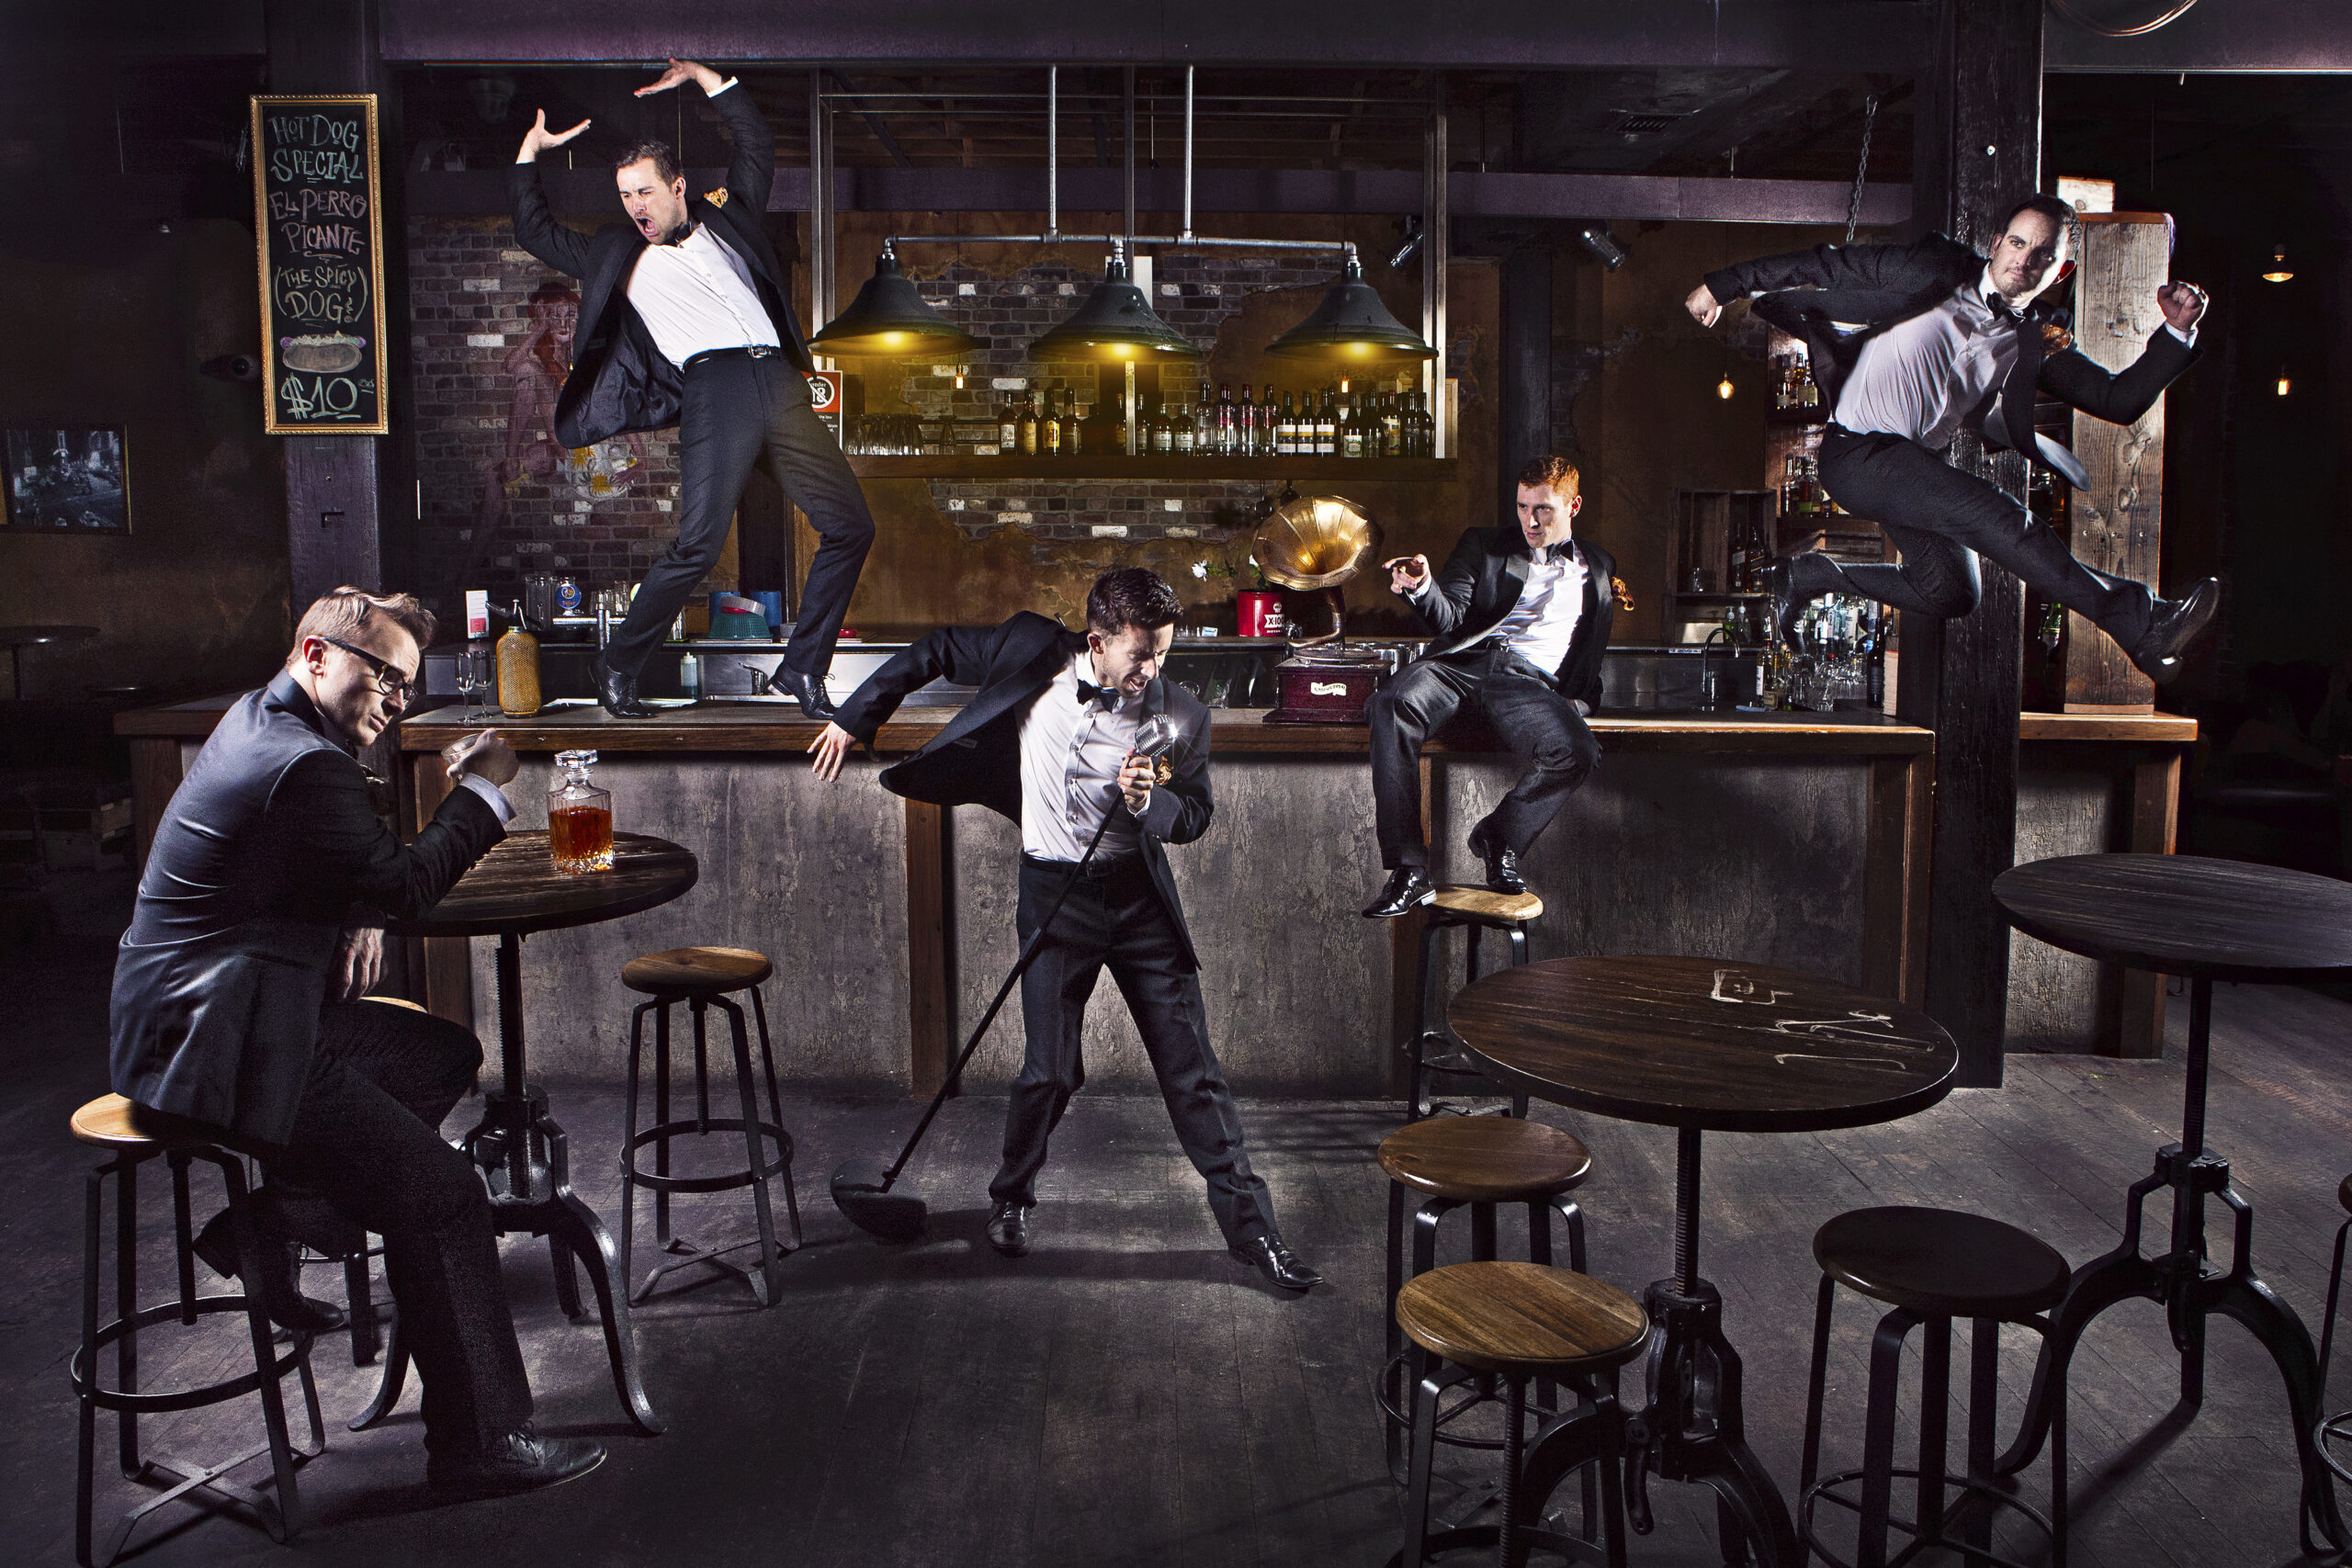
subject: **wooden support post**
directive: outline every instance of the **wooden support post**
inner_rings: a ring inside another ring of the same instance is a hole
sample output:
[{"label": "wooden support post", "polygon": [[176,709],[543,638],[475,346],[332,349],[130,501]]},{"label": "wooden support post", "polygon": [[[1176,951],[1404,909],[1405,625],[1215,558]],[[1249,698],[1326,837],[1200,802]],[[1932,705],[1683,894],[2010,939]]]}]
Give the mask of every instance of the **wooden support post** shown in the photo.
[{"label": "wooden support post", "polygon": [[[2023,627],[2021,585],[2006,570],[1986,569],[1982,601],[1971,615],[1945,621],[1906,613],[1901,630],[1899,713],[1938,735],[1925,1006],[1959,1044],[1961,1084],[1987,1087],[2001,1083],[2009,940],[1990,897],[1991,881],[2013,863]],[[2042,0],[1938,0],[1928,64],[1921,73],[1916,117],[1914,223],[1984,247],[1993,223],[2013,199],[2038,188],[2042,62]],[[1991,457],[1965,435],[1951,452],[1953,464],[1989,479],[2023,502],[2027,466],[2014,453]]]},{"label": "wooden support post", "polygon": [[[1404,1099],[1409,1094],[1409,1048],[1418,1018],[1423,978],[1419,964],[1419,942],[1428,916],[1425,909],[1388,921],[1392,983],[1390,1015],[1389,1091],[1392,1098]],[[1437,804],[1433,763],[1425,753],[1418,762],[1425,844],[1442,841],[1435,809]],[[1433,863],[1430,868],[1433,880],[1439,869]]]},{"label": "wooden support post", "polygon": [[1930,834],[1934,773],[1933,753],[1873,757],[1871,761],[1864,881],[1863,987],[1917,1007],[1925,995]]},{"label": "wooden support post", "polygon": [[908,798],[905,804],[905,870],[907,904],[910,1051],[910,1081],[914,1095],[935,1094],[949,1069],[953,1046],[947,919],[948,807]]},{"label": "wooden support post", "polygon": [[[2091,483],[2072,495],[2070,542],[2075,556],[2096,570],[2157,586],[2159,580],[2165,400],[2162,396],[2139,422],[2125,427],[2075,413],[2071,444]],[[2107,369],[2120,372],[2136,359],[2163,321],[2155,290],[2170,279],[2171,225],[2162,214],[2086,214],[2082,220],[2082,252],[2075,282],[2075,333],[2079,350]],[[2065,652],[2064,712],[2154,713],[2154,683],[2132,665],[2125,652],[2084,617],[2069,613]]]}]

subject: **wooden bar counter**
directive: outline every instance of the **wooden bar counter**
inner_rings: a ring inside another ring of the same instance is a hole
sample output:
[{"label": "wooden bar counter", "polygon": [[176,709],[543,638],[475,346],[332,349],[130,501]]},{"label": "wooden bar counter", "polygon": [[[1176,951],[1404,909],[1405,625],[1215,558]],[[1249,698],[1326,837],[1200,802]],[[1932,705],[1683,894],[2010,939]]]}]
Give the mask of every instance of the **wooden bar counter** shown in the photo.
[{"label": "wooden bar counter", "polygon": [[[627,1016],[615,976],[637,953],[696,942],[751,946],[775,959],[780,1071],[808,1086],[927,1090],[1012,957],[1013,827],[979,809],[950,814],[888,795],[873,780],[880,765],[919,748],[953,709],[906,707],[831,787],[808,774],[804,750],[818,730],[792,706],[712,703],[626,724],[582,705],[500,725],[525,760],[512,796],[519,827],[540,827],[556,750],[597,750],[595,776],[615,793],[617,827],[692,845],[704,866],[701,886],[673,905],[602,928],[535,937],[526,978],[540,1063],[548,1077],[605,1080],[620,1074]],[[1917,1003],[1920,994],[1932,734],[1869,715],[1596,717],[1602,766],[1524,862],[1547,909],[1533,935],[1536,955],[1700,952],[1797,968]],[[1208,836],[1170,856],[1203,954],[1212,1039],[1244,1093],[1380,1095],[1410,1019],[1416,921],[1366,922],[1357,912],[1378,886],[1366,731],[1361,727],[1271,727],[1258,710],[1216,709],[1213,731],[1217,818]],[[2180,755],[2196,727],[2178,717],[2023,716],[2019,855],[2170,847]],[[2162,1037],[2162,981],[2109,971],[2018,937],[2012,964],[2012,1043],[2145,1055]],[[1466,726],[1429,748],[1424,785],[1441,877],[1476,875],[1461,838],[1516,776],[1513,761]],[[228,697],[122,716],[139,773],[141,851],[170,792]],[[410,989],[440,1013],[469,1021],[494,1016],[489,955],[451,940],[422,945]],[[401,729],[402,812],[418,822],[447,789],[434,753],[467,730],[447,706],[412,717]],[[1099,996],[1089,1080],[1124,1089],[1151,1082],[1123,1007],[1106,980]],[[976,1083],[1000,1082],[1018,1066],[1019,1021],[1008,1016],[981,1050]]]}]

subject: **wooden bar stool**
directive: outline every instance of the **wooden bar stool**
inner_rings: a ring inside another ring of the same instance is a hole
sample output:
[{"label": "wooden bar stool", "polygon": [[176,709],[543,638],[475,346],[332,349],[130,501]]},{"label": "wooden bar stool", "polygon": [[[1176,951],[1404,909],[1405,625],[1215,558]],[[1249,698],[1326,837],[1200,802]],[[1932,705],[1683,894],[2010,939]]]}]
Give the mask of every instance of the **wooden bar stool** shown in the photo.
[{"label": "wooden bar stool", "polygon": [[[2047,1517],[2005,1492],[1996,1474],[1995,1426],[1998,1326],[2012,1322],[2048,1334],[2048,1314],[2064,1296],[2071,1272],[2054,1248],[2014,1226],[1980,1215],[1919,1207],[1883,1207],[1849,1212],[1824,1224],[1814,1236],[1814,1253],[1821,1269],[1802,1468],[1798,1526],[1803,1541],[1826,1562],[1845,1566],[1821,1541],[1813,1524],[1815,1506],[1824,1499],[1860,1515],[1855,1568],[1885,1568],[1890,1529],[1914,1538],[1902,1559],[1938,1546],[2007,1568],[2013,1562],[1991,1551],[1992,1510],[2009,1509],[2027,1517],[2051,1540],[2051,1563],[2064,1568],[2066,1553],[2064,1404],[2062,1390],[2051,1423],[2052,1506]],[[1873,1338],[1863,1465],[1816,1481],[1833,1295],[1839,1284],[1892,1308],[1881,1319]],[[1952,1323],[1962,1317],[1972,1320],[1967,1473],[1955,1481],[1945,1470]],[[1916,1470],[1893,1465],[1897,1392],[1903,1347],[1912,1328],[1924,1324],[1919,1458]],[[1891,1517],[1893,1480],[1900,1475],[1917,1482],[1917,1517],[1907,1522]],[[1955,1516],[1964,1516],[1962,1539],[1948,1534]],[[1947,1507],[1947,1491],[1962,1493],[1958,1507]],[[1859,1481],[1860,1501],[1842,1494]]]},{"label": "wooden bar stool", "polygon": [[[783,1122],[760,984],[773,973],[772,964],[758,953],[727,947],[687,947],[640,956],[623,966],[623,985],[650,998],[632,1010],[624,1145],[619,1161],[625,1186],[620,1256],[622,1285],[631,1278],[635,1189],[653,1191],[657,1245],[673,1256],[652,1269],[630,1300],[642,1303],[664,1274],[698,1263],[711,1264],[743,1277],[763,1306],[775,1304],[779,1291],[776,1263],[804,1242],[791,1168],[794,1144]],[[748,1186],[753,1190],[757,1235],[751,1241],[707,1247],[671,1234],[671,1194],[720,1191]],[[741,1115],[712,1117],[707,1068],[706,1010],[713,1006],[726,1012],[729,1021]],[[741,1134],[746,1161],[743,1168],[699,1177],[671,1174],[672,1142],[722,1133]],[[671,1006],[688,1004],[693,1024],[695,1115],[673,1120],[671,1113]],[[655,1125],[638,1128],[644,1015],[655,1013]],[[750,991],[770,1113],[763,1122],[758,1113],[742,1009],[729,994]],[[780,1246],[772,1214],[767,1179],[782,1174],[791,1231],[790,1246]],[[756,1274],[725,1254],[756,1244],[759,1259]],[[636,1166],[636,1151],[649,1144],[654,1150],[655,1170],[646,1173]],[[775,1145],[772,1158],[763,1147],[763,1138]]]},{"label": "wooden bar stool", "polygon": [[[1587,1259],[1582,1210],[1568,1194],[1587,1179],[1592,1164],[1589,1152],[1577,1137],[1545,1123],[1518,1118],[1451,1116],[1411,1122],[1382,1141],[1376,1158],[1390,1179],[1387,1246],[1388,1350],[1374,1392],[1385,1416],[1390,1472],[1399,1478],[1400,1443],[1409,1420],[1404,1382],[1408,1353],[1395,1305],[1408,1278],[1418,1278],[1435,1268],[1437,1235],[1443,1216],[1466,1205],[1471,1209],[1471,1260],[1490,1261],[1498,1257],[1496,1210],[1499,1204],[1523,1203],[1527,1210],[1529,1262],[1547,1266],[1554,1260],[1551,1219],[1555,1212],[1566,1224],[1570,1268],[1581,1274]],[[1444,1435],[1443,1429],[1480,1399],[1472,1398],[1442,1415],[1438,1440],[1475,1448],[1493,1448],[1493,1440]],[[1408,1192],[1422,1195],[1412,1219],[1410,1265],[1407,1258],[1406,1210]],[[1548,1404],[1549,1387],[1539,1390],[1539,1404]]]},{"label": "wooden bar stool", "polygon": [[[1528,926],[1544,912],[1543,901],[1533,893],[1504,894],[1482,886],[1442,886],[1426,909],[1419,944],[1420,982],[1414,1034],[1409,1045],[1408,1122],[1445,1110],[1429,1100],[1432,1075],[1477,1079],[1492,1088],[1492,1081],[1460,1055],[1449,1035],[1430,1021],[1442,1014],[1437,1003],[1436,956],[1439,932],[1466,927],[1465,983],[1477,979],[1481,933],[1491,930],[1506,936],[1513,967],[1529,963]],[[1528,1099],[1523,1093],[1511,1092],[1511,1115],[1524,1117]]]},{"label": "wooden bar stool", "polygon": [[[1590,1543],[1529,1525],[1566,1474],[1591,1465],[1599,1470],[1602,1551],[1611,1568],[1625,1564],[1623,1466],[1626,1418],[1617,1401],[1616,1370],[1641,1354],[1651,1327],[1642,1306],[1624,1292],[1579,1273],[1517,1261],[1476,1261],[1437,1269],[1408,1280],[1397,1296],[1393,1316],[1415,1346],[1411,1462],[1403,1546],[1390,1568],[1419,1568],[1430,1554],[1479,1546],[1496,1546],[1498,1561],[1514,1568],[1535,1545],[1584,1561],[1594,1556]],[[1499,1379],[1507,1388],[1499,1524],[1430,1531],[1430,1483],[1440,1399],[1447,1387],[1476,1378]],[[1524,1437],[1527,1383],[1538,1378],[1567,1383],[1580,1397],[1575,1411],[1547,1419],[1531,1447]]]},{"label": "wooden bar stool", "polygon": [[[284,1543],[300,1529],[296,1466],[324,1450],[323,1427],[310,1363],[311,1336],[298,1334],[282,1354],[273,1348],[273,1330],[259,1298],[252,1293],[197,1295],[188,1168],[199,1159],[220,1168],[244,1277],[256,1278],[259,1247],[240,1158],[208,1141],[141,1127],[135,1104],[109,1093],[81,1106],[69,1120],[75,1139],[113,1154],[88,1175],[86,1185],[81,1341],[69,1368],[79,1407],[76,1556],[86,1568],[113,1562],[141,1517],[198,1489],[251,1511],[272,1538]],[[168,1391],[142,1391],[138,1383],[138,1337],[172,1320],[191,1328],[204,1316],[242,1313],[251,1338],[252,1370],[220,1381]],[[138,1417],[219,1404],[259,1392],[266,1440],[228,1459],[206,1461],[141,1454]],[[138,1301],[137,1170],[159,1156],[166,1160],[172,1177],[177,1288],[173,1299],[142,1309]],[[150,1483],[165,1475],[177,1483],[124,1515],[103,1553],[94,1552],[96,1417],[101,1408],[119,1415],[119,1463],[126,1479]],[[115,1177],[114,1227],[115,1316],[101,1324],[99,1303],[105,1180]],[[310,1447],[296,1450],[288,1437],[280,1382],[288,1370],[299,1373],[311,1428]],[[229,1479],[229,1472],[266,1452],[271,1459],[276,1497]],[[102,1387],[96,1368],[101,1349],[115,1348],[114,1386]]]}]

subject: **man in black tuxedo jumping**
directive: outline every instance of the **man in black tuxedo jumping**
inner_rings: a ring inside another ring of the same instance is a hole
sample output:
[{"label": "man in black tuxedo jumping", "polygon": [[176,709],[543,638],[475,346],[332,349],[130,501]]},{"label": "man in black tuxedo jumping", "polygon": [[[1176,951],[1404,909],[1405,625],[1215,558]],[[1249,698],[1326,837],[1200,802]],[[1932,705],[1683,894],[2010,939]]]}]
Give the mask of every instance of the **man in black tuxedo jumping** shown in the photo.
[{"label": "man in black tuxedo jumping", "polygon": [[1422,821],[1419,761],[1423,744],[1465,705],[1481,710],[1523,765],[1523,773],[1490,815],[1471,829],[1468,846],[1484,859],[1487,886],[1506,894],[1528,891],[1516,863],[1598,764],[1598,748],[1584,719],[1601,698],[1600,666],[1614,615],[1613,561],[1608,552],[1572,535],[1581,503],[1579,469],[1562,457],[1532,459],[1517,477],[1515,525],[1466,530],[1442,570],[1432,577],[1426,556],[1391,560],[1392,591],[1408,599],[1436,636],[1430,650],[1374,695],[1369,713],[1378,847],[1388,878],[1365,917],[1396,918],[1435,897]]},{"label": "man in black tuxedo jumping", "polygon": [[[1106,571],[1090,591],[1084,635],[1035,614],[1020,613],[994,628],[952,627],[935,631],[888,662],[847,698],[811,748],[819,778],[834,780],[852,743],[868,743],[907,694],[938,678],[978,691],[921,751],[879,775],[891,792],[940,805],[980,804],[1021,824],[1023,844],[1016,925],[1025,944],[1068,884],[1071,888],[1021,982],[1027,1055],[1010,1094],[1001,1168],[991,1184],[988,1238],[1001,1254],[1019,1258],[1030,1249],[1030,1210],[1051,1134],[1084,1078],[1080,1037],[1086,1005],[1105,965],[1126,999],[1182,1145],[1207,1184],[1208,1201],[1231,1251],[1280,1288],[1304,1292],[1322,1280],[1284,1245],[1274,1226],[1266,1183],[1249,1166],[1238,1113],[1207,1036],[1198,964],[1163,846],[1197,840],[1211,823],[1208,713],[1196,697],[1159,677],[1182,606],[1168,584],[1144,568]],[[1133,749],[1139,725],[1163,714],[1177,730],[1166,776]]]},{"label": "man in black tuxedo jumping", "polygon": [[2196,357],[2195,334],[2207,298],[2195,285],[2168,283],[2156,294],[2165,320],[2133,364],[2113,375],[2073,347],[2061,316],[2040,297],[2064,273],[2072,210],[2054,197],[2030,196],[2003,217],[1990,259],[1938,233],[1909,245],[1826,245],[1711,272],[1685,302],[1693,318],[1711,327],[1728,300],[1755,297],[1757,314],[1807,342],[1811,367],[1833,416],[1820,446],[1822,484],[1850,514],[1877,522],[1902,554],[1900,565],[1840,563],[1818,550],[1781,558],[1767,569],[1784,629],[1814,597],[1842,591],[1938,616],[1966,615],[1979,601],[1979,555],[1989,556],[2040,594],[2092,620],[2154,682],[2169,681],[2219,605],[2219,582],[2207,578],[2177,601],[2078,562],[2058,534],[2015,498],[1943,460],[1953,436],[1964,427],[2042,464],[2079,488],[2086,477],[2068,451],[2033,431],[2037,389],[2109,423],[2132,423]]},{"label": "man in black tuxedo jumping", "polygon": [[537,153],[578,137],[590,121],[551,134],[542,110],[523,141],[508,186],[516,241],[542,263],[582,280],[575,363],[557,402],[555,432],[567,446],[581,448],[615,434],[678,426],[680,478],[677,537],[650,570],[598,664],[600,701],[616,717],[650,715],[635,690],[642,665],[720,552],[750,468],[764,451],[775,476],[819,535],[791,639],[768,687],[793,695],[814,719],[832,714],[825,680],[843,618],[875,533],[870,513],[838,442],[812,411],[807,377],[814,367],[762,223],[774,175],[774,139],[745,88],[696,62],[675,60],[639,97],[696,82],[726,124],[734,146],[726,188],[690,197],[673,151],[657,141],[632,145],[616,161],[616,182],[629,221],[586,237],[552,219],[536,170]]}]

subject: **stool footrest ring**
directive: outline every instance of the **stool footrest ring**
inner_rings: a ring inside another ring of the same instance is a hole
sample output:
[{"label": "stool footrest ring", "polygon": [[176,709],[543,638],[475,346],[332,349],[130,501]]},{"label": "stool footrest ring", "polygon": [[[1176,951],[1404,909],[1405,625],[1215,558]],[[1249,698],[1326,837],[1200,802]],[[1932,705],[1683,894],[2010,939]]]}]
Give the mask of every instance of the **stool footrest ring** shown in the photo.
[{"label": "stool footrest ring", "polygon": [[744,1187],[787,1170],[795,1150],[791,1135],[778,1125],[764,1122],[756,1123],[760,1135],[775,1142],[778,1153],[755,1171],[740,1169],[714,1175],[692,1177],[668,1176],[639,1170],[630,1157],[635,1149],[673,1139],[726,1133],[743,1134],[745,1122],[741,1117],[672,1121],[639,1132],[620,1156],[620,1170],[627,1183],[662,1193],[721,1191]]},{"label": "stool footrest ring", "polygon": [[[1912,1539],[1903,1555],[1906,1557],[1930,1546],[1964,1554],[1970,1562],[1986,1563],[1995,1568],[2026,1568],[2025,1564],[1989,1550],[1954,1540],[1950,1533],[1952,1514],[1973,1504],[2017,1513],[2053,1541],[2056,1535],[2050,1517],[1991,1482],[1958,1474],[1944,1477],[1946,1493],[1959,1492],[1962,1501],[1947,1510],[1944,1530],[1932,1537],[1921,1538],[1916,1522],[1889,1517],[1888,1529]],[[1857,1467],[1824,1477],[1799,1496],[1796,1523],[1801,1543],[1832,1568],[1852,1568],[1852,1564],[1832,1553],[1816,1534],[1812,1518],[1817,1503],[1826,1501],[1860,1515],[1861,1506],[1834,1489],[1860,1482],[1866,1472]],[[1914,1468],[1893,1468],[1887,1472],[1893,1480],[1918,1481],[1920,1472]]]},{"label": "stool footrest ring", "polygon": [[[187,1389],[148,1393],[129,1393],[99,1387],[92,1377],[86,1352],[78,1346],[68,1363],[71,1384],[77,1394],[86,1396],[100,1408],[141,1414],[167,1413],[204,1407],[258,1391],[266,1375],[273,1382],[300,1367],[313,1337],[298,1334],[275,1359],[266,1374],[255,1370],[216,1382]],[[87,1350],[96,1351],[115,1343],[128,1334],[182,1320],[181,1303],[174,1300],[136,1311],[131,1316],[101,1325]],[[198,1297],[194,1307],[199,1315],[236,1313],[241,1319],[248,1313],[248,1298],[240,1294]]]}]

